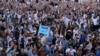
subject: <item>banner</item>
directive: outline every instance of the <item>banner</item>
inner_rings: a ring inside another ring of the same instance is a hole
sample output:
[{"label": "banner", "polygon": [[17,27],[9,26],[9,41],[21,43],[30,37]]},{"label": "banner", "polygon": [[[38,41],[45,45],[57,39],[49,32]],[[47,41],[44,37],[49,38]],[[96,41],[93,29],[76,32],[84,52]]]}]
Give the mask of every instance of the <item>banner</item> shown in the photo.
[{"label": "banner", "polygon": [[39,32],[37,33],[41,34],[39,33],[46,35],[48,35],[50,31],[50,27],[48,26],[40,25],[39,28]]}]

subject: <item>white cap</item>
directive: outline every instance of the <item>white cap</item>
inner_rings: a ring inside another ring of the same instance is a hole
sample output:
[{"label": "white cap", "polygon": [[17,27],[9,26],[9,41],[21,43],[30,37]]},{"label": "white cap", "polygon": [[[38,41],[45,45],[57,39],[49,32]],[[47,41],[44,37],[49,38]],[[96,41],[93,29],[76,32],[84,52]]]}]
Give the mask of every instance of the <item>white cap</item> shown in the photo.
[{"label": "white cap", "polygon": [[71,32],[71,30],[68,30],[68,32]]},{"label": "white cap", "polygon": [[90,35],[92,34],[88,34],[88,37],[92,36]]},{"label": "white cap", "polygon": [[58,36],[61,37],[63,37],[63,35]]},{"label": "white cap", "polygon": [[32,39],[32,37],[27,37],[28,39]]}]

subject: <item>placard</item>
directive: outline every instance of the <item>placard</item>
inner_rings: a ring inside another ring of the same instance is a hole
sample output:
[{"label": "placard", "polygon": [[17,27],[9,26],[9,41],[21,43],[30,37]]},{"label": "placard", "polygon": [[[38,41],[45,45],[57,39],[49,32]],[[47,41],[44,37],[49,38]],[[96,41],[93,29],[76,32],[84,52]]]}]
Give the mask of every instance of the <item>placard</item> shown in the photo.
[{"label": "placard", "polygon": [[39,32],[37,33],[41,34],[39,33],[46,35],[48,35],[50,31],[50,27],[49,26],[41,25],[39,27]]}]

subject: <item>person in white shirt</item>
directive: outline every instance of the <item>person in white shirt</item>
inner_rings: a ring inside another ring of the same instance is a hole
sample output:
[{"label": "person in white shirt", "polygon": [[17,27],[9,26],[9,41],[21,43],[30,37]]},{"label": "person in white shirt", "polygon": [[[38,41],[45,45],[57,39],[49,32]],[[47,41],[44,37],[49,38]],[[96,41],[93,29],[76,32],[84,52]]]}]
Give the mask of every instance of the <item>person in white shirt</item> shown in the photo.
[{"label": "person in white shirt", "polygon": [[7,56],[13,56],[14,53],[16,49],[15,46],[15,42],[14,41],[10,41],[10,45],[11,46],[7,47],[6,52]]},{"label": "person in white shirt", "polygon": [[87,14],[85,12],[83,15],[83,19],[86,19],[87,18]]},{"label": "person in white shirt", "polygon": [[75,56],[76,50],[72,47],[74,46],[69,46],[71,47],[65,50],[66,55],[68,55],[69,52],[72,56]]},{"label": "person in white shirt", "polygon": [[91,19],[94,25],[98,25],[99,16],[93,16],[93,14]]},{"label": "person in white shirt", "polygon": [[10,44],[9,44],[12,40],[11,36],[9,35],[11,35],[10,33],[7,37],[7,46],[8,48]]},{"label": "person in white shirt", "polygon": [[85,48],[87,50],[92,50],[92,43],[89,41]]},{"label": "person in white shirt", "polygon": [[40,38],[41,39],[41,43],[44,47],[46,43],[46,36],[42,36],[44,37]]},{"label": "person in white shirt", "polygon": [[94,17],[92,16],[91,20],[93,24],[93,28],[92,26],[93,30],[97,30],[99,27],[99,16],[95,15]]},{"label": "person in white shirt", "polygon": [[[73,37],[75,37],[75,34],[78,34],[79,30],[78,31],[78,27],[74,27],[76,28],[73,30]],[[75,38],[73,38],[73,39],[74,39]]]},{"label": "person in white shirt", "polygon": [[38,11],[36,11],[36,13],[34,15],[34,20],[38,25],[39,23]]},{"label": "person in white shirt", "polygon": [[99,3],[100,3],[100,0],[95,0]]},{"label": "person in white shirt", "polygon": [[72,20],[68,18],[69,17],[63,16],[62,19],[63,20],[65,25],[66,25],[67,27],[68,23]]},{"label": "person in white shirt", "polygon": [[32,1],[30,0],[25,0],[25,2],[29,5],[30,5]]},{"label": "person in white shirt", "polygon": [[37,20],[38,20],[38,10],[34,15],[34,19]]}]

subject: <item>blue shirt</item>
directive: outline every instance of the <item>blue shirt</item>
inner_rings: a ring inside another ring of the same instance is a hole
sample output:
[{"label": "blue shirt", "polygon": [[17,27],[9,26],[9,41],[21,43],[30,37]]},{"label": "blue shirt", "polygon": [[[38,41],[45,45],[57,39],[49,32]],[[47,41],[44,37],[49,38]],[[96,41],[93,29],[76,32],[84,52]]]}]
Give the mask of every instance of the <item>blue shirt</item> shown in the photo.
[{"label": "blue shirt", "polygon": [[45,47],[45,51],[47,54],[50,53],[50,49],[51,49],[49,45],[46,45]]},{"label": "blue shirt", "polygon": [[82,44],[86,41],[84,40],[88,37],[84,34],[82,34],[80,40],[80,44]]},{"label": "blue shirt", "polygon": [[96,56],[100,56],[100,50],[96,50]]},{"label": "blue shirt", "polygon": [[53,38],[54,37],[50,36],[46,38],[47,42],[52,42]]}]

